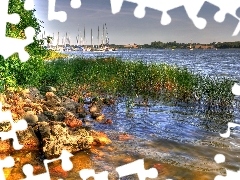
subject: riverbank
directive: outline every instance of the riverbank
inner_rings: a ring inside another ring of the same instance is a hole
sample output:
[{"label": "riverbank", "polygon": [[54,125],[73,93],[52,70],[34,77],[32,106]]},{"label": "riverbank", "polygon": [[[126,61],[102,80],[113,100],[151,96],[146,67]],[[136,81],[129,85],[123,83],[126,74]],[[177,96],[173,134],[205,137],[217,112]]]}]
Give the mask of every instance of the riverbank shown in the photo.
[{"label": "riverbank", "polygon": [[[130,106],[143,107],[148,107],[152,106],[149,101],[153,101],[177,103],[184,103],[190,106],[194,103],[203,106],[205,110],[225,112],[231,108],[231,85],[232,81],[227,79],[212,79],[195,74],[185,69],[165,64],[153,64],[149,65],[142,62],[125,62],[113,58],[87,59],[78,58],[74,59],[55,60],[45,63],[46,72],[41,78],[41,85],[37,88],[30,88],[16,92],[8,91],[2,96],[3,110],[11,110],[14,121],[23,118],[27,120],[29,127],[27,130],[18,134],[21,143],[24,145],[23,151],[37,151],[38,155],[32,158],[50,158],[59,155],[61,149],[66,148],[72,153],[91,149],[96,154],[95,146],[99,146],[111,143],[112,138],[109,139],[105,134],[90,130],[94,123],[104,126],[106,130],[114,122],[109,114],[102,112],[102,107],[116,105],[115,100],[120,97],[127,97],[126,108],[131,109]],[[16,153],[12,148],[11,140],[2,141],[2,153]],[[124,132],[117,135],[117,141],[132,141],[135,137]],[[58,176],[65,177],[64,172],[57,168],[57,172]],[[30,163],[34,160],[30,158],[24,162]],[[104,159],[100,154],[97,160]],[[124,161],[129,162],[134,159],[129,160],[125,159]],[[36,168],[43,169],[42,167],[36,166]],[[224,103],[222,104],[212,104],[214,103]],[[109,150],[107,149],[105,153],[107,154]],[[19,175],[23,176],[22,171]],[[6,130],[10,126],[6,126]]]},{"label": "riverbank", "polygon": [[[7,178],[10,179],[20,179],[24,178],[24,174],[20,170],[24,164],[28,163],[34,166],[34,172],[36,173],[44,172],[43,160],[55,158],[60,156],[63,149],[67,150],[71,153],[75,153],[86,150],[94,151],[95,147],[111,144],[111,141],[105,133],[93,130],[90,124],[97,123],[101,123],[106,125],[106,126],[112,123],[112,119],[107,119],[101,111],[103,106],[106,105],[107,99],[97,99],[90,96],[90,93],[84,97],[89,101],[80,102],[65,96],[59,97],[55,94],[57,90],[53,87],[45,87],[46,92],[43,96],[38,89],[34,88],[25,89],[19,92],[14,92],[10,91],[1,96],[2,110],[11,112],[14,123],[18,123],[20,119],[25,119],[28,125],[26,130],[17,131],[18,142],[24,146],[19,150],[14,149],[12,140],[9,139],[0,141],[0,154],[3,159],[9,154],[18,157],[14,167],[4,171]],[[55,164],[53,169],[49,168],[51,173],[55,173],[57,177],[64,177],[66,173],[62,169],[60,163],[57,167]],[[3,132],[8,132],[12,126],[11,122],[8,121],[0,123],[0,126]],[[27,156],[22,156],[23,152],[29,155]]]}]

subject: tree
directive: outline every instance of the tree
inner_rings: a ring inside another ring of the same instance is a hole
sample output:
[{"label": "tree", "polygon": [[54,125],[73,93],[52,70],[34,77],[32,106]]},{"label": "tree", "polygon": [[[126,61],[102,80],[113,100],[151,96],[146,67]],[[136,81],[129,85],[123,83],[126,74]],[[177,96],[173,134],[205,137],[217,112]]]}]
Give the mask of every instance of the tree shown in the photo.
[{"label": "tree", "polygon": [[24,31],[27,27],[31,26],[35,29],[36,35],[33,43],[26,47],[26,51],[30,54],[30,58],[26,63],[22,63],[19,58],[17,53],[13,55],[7,59],[4,59],[1,55],[0,58],[0,90],[2,91],[9,87],[24,86],[36,85],[40,84],[41,77],[44,72],[44,65],[43,58],[47,51],[41,47],[41,42],[36,39],[37,36],[40,32],[41,24],[40,26],[41,21],[36,18],[34,14],[35,10],[29,11],[24,9],[24,0],[9,0],[9,14],[15,13],[19,14],[20,18],[21,18],[20,22],[16,25],[8,23],[7,24],[6,36],[11,37],[23,39],[26,38]]}]

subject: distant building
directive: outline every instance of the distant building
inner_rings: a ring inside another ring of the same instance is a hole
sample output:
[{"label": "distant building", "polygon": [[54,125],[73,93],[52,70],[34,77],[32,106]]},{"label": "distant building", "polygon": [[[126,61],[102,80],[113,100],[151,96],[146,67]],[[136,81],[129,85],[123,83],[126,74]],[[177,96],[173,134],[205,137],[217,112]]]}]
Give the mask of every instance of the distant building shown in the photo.
[{"label": "distant building", "polygon": [[194,45],[194,48],[197,49],[212,49],[215,47],[212,45],[202,44],[201,44]]},{"label": "distant building", "polygon": [[132,44],[124,45],[124,48],[134,48],[134,49],[138,48],[138,45],[134,43],[135,44]]}]

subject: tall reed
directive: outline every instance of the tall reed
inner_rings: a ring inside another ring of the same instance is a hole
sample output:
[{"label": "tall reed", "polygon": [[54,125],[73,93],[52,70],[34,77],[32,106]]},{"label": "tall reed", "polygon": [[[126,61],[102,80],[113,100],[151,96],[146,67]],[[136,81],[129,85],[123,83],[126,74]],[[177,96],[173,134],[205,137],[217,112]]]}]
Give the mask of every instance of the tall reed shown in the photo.
[{"label": "tall reed", "polygon": [[189,71],[188,69],[165,64],[147,64],[141,61],[135,62],[125,62],[112,57],[110,58],[103,58],[91,59],[77,58],[66,60],[58,60],[46,63],[46,72],[42,80],[42,84],[56,86],[63,94],[69,92],[73,91],[82,86],[88,87],[88,90],[98,93],[105,93],[115,95],[134,97],[135,96],[141,96],[145,98],[151,98],[155,99],[162,98],[169,101],[201,104],[206,108],[227,108],[231,106],[234,97],[231,92],[231,88],[234,82],[229,79],[224,79],[214,78],[207,76],[202,76]]}]

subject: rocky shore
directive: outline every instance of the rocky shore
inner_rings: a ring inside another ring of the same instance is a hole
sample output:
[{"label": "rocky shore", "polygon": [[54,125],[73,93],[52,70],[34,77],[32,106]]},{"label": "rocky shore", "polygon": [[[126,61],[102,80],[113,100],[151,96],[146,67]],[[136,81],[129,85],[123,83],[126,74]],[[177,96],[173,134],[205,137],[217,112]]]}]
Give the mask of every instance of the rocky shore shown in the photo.
[{"label": "rocky shore", "polygon": [[[64,96],[60,97],[56,95],[56,89],[53,87],[47,87],[44,93],[35,88],[26,89],[19,92],[7,92],[5,95],[1,94],[0,99],[3,111],[10,110],[14,121],[16,122],[21,119],[25,119],[28,124],[28,128],[23,131],[17,131],[18,140],[20,144],[24,145],[21,150],[30,150],[28,151],[39,150],[43,154],[45,158],[51,158],[59,155],[63,149],[67,150],[72,153],[89,149],[94,146],[110,144],[111,140],[104,133],[95,131],[90,128],[89,123],[93,122],[96,123],[103,123],[107,125],[111,124],[112,120],[106,118],[102,111],[102,107],[114,103],[112,99],[89,97],[85,97],[86,99],[81,100]],[[9,153],[14,151],[11,140],[10,139],[2,141],[0,141],[0,153]],[[1,131],[7,132],[11,129],[11,125],[8,121],[0,123]],[[85,120],[91,118],[91,122]]]}]

